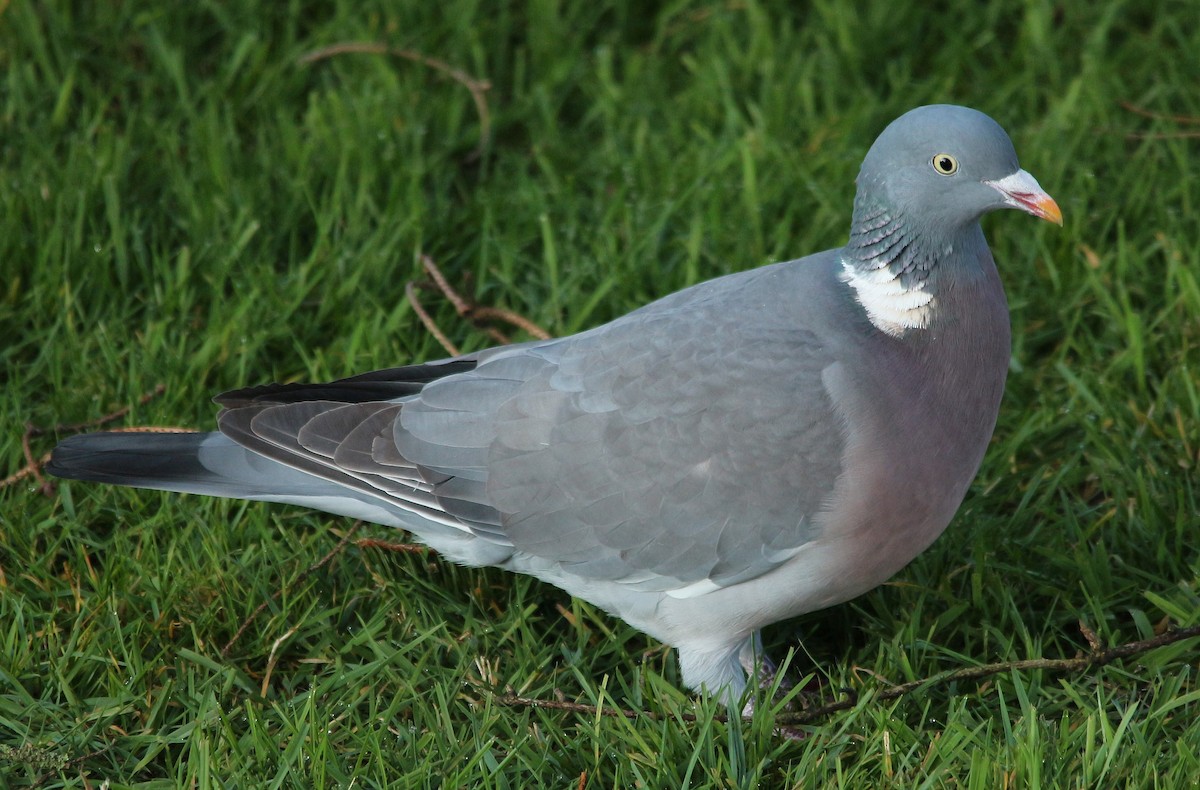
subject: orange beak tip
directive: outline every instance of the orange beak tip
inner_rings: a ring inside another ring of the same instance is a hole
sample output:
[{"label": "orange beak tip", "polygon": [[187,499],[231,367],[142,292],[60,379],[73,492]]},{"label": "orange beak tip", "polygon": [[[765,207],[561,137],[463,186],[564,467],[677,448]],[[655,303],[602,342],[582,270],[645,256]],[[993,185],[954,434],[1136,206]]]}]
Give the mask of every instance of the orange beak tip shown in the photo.
[{"label": "orange beak tip", "polygon": [[1063,215],[1059,206],[1053,199],[1046,195],[1035,203],[1037,210],[1036,215],[1061,227],[1064,225]]}]

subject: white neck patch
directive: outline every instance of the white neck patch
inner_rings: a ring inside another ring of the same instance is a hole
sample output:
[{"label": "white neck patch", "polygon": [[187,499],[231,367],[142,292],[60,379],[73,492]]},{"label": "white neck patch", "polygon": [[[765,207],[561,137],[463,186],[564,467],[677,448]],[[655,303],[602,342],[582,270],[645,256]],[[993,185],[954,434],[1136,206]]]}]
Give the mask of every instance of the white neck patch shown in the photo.
[{"label": "white neck patch", "polygon": [[906,288],[901,282],[899,276],[886,267],[866,272],[859,271],[850,262],[842,260],[843,272],[839,277],[854,289],[857,301],[865,310],[870,321],[877,329],[893,337],[902,337],[908,330],[928,327],[936,305],[934,296],[925,290],[925,280]]}]

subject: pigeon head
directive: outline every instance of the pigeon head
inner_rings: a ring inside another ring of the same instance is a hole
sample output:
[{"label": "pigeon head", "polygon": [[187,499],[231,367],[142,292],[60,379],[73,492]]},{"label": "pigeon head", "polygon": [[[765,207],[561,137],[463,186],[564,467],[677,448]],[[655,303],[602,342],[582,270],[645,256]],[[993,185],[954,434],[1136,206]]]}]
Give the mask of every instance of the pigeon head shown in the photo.
[{"label": "pigeon head", "polygon": [[978,264],[987,248],[978,221],[983,214],[1009,206],[1061,225],[1063,221],[1057,204],[1019,164],[1012,143],[1002,128],[988,116],[968,108],[942,104],[916,108],[891,123],[871,146],[859,173],[850,239],[842,254],[844,276],[875,327],[888,334],[900,337],[909,330],[931,326],[939,312],[938,293],[952,289],[953,281],[979,280],[983,271]]},{"label": "pigeon head", "polygon": [[892,122],[878,137],[865,158],[857,182],[856,214],[859,207],[869,212],[881,207],[890,214],[918,218],[932,230],[940,228],[951,233],[978,220],[985,213],[1010,206],[1062,225],[1061,210],[1031,175],[1020,168],[1012,143],[1003,129],[987,115],[969,108],[949,105],[932,105],[913,109]]}]

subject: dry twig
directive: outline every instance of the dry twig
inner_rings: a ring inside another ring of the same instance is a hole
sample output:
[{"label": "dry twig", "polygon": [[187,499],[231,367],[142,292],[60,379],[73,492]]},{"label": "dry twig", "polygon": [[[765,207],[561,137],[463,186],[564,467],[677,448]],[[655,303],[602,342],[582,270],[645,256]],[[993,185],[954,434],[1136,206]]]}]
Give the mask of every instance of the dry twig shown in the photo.
[{"label": "dry twig", "polygon": [[406,296],[421,322],[450,356],[457,357],[462,353],[457,346],[442,332],[434,320],[424,308],[416,293],[417,289],[423,284],[409,280],[405,287]]},{"label": "dry twig", "polygon": [[549,339],[551,335],[547,331],[528,319],[514,312],[500,308],[479,305],[467,299],[452,287],[438,266],[428,255],[420,254],[419,259],[430,279],[426,281],[411,281],[406,284],[405,293],[410,303],[425,327],[451,356],[458,356],[461,352],[440,329],[417,296],[417,289],[433,290],[438,292],[454,307],[457,314],[485,332],[496,341],[502,344],[510,343],[511,339],[488,322],[502,321],[523,331],[537,339]]},{"label": "dry twig", "polygon": [[342,54],[387,54],[417,63],[444,74],[465,87],[471,93],[480,121],[480,141],[469,159],[479,159],[490,140],[491,129],[490,114],[485,94],[492,87],[489,81],[475,78],[443,61],[412,50],[390,47],[378,42],[345,42],[326,47],[303,55],[298,60],[298,64],[307,65]]},{"label": "dry twig", "polygon": [[[0,488],[5,488],[31,476],[36,479],[43,494],[50,496],[54,494],[54,486],[42,475],[41,470],[52,456],[48,451],[36,459],[32,452],[30,442],[32,438],[48,434],[75,433],[91,428],[100,427],[123,417],[131,410],[132,406],[125,406],[94,420],[69,424],[58,424],[48,429],[27,423],[21,439],[26,465],[16,472],[0,481]],[[186,428],[166,427],[109,429],[115,432],[186,432]],[[150,391],[140,397],[138,403],[144,405],[166,391],[164,385],[158,384]]]},{"label": "dry twig", "polygon": [[[1090,653],[1067,659],[1032,659],[1010,662],[1001,662],[960,669],[931,677],[893,686],[874,695],[875,701],[888,701],[925,687],[965,680],[977,680],[1008,672],[1038,670],[1053,672],[1072,672],[1106,665],[1120,659],[1143,653],[1153,649],[1194,637],[1200,637],[1200,626],[1171,630],[1152,638],[1100,649],[1098,640],[1087,624],[1081,623],[1081,630],[1092,646]],[[779,716],[780,723],[804,723],[854,706],[857,702],[857,695],[851,698],[792,714]]]},{"label": "dry twig", "polygon": [[1121,101],[1120,106],[1124,109],[1134,114],[1151,119],[1168,121],[1176,123],[1193,125],[1200,124],[1200,117],[1196,116],[1174,115],[1154,112],[1143,108],[1128,101]]},{"label": "dry twig", "polygon": [[[1153,120],[1162,121],[1185,125],[1195,125],[1200,124],[1200,117],[1183,115],[1176,115],[1153,112],[1127,101],[1121,101],[1120,106],[1130,113]],[[1132,132],[1126,134],[1127,139],[1144,139],[1148,140],[1171,139],[1195,139],[1200,138],[1200,130],[1186,130],[1170,132]]]},{"label": "dry twig", "polygon": [[[976,680],[1008,672],[1038,670],[1054,672],[1072,672],[1101,666],[1190,638],[1200,637],[1200,625],[1171,630],[1152,638],[1103,648],[1092,630],[1081,621],[1080,628],[1091,648],[1089,653],[1069,659],[1034,659],[989,664],[961,669],[898,685],[892,685],[874,694],[872,700],[880,702],[896,699],[919,689],[964,680]],[[612,717],[662,719],[662,715],[652,711],[632,710],[616,708],[598,708],[590,704],[522,697],[511,693],[499,695],[496,699],[500,704]],[[776,725],[805,724],[858,705],[859,693],[847,689],[845,698],[829,704],[781,714],[776,717]],[[679,716],[686,721],[696,721],[694,714],[683,713]],[[724,714],[716,714],[716,720],[726,721]]]},{"label": "dry twig", "polygon": [[400,553],[425,553],[431,551],[429,547],[419,544],[392,542],[374,538],[365,538],[355,541],[356,548],[373,548]]},{"label": "dry twig", "polygon": [[[644,718],[657,721],[663,718],[661,714],[647,710],[636,710],[611,707],[601,707],[585,703],[572,702],[563,700],[551,700],[525,697],[510,693],[497,695],[496,700],[499,704],[515,707],[527,707],[576,713],[588,716],[597,716],[617,718]],[[680,719],[691,722],[698,720],[694,713],[681,712]],[[719,721],[726,721],[726,715],[719,713],[714,717]]]}]

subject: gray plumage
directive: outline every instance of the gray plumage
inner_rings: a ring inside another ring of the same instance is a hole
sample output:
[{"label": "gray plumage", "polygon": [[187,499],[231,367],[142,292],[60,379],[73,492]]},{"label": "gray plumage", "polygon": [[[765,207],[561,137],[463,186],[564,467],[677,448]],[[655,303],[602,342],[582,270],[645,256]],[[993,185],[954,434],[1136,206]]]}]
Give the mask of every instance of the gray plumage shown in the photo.
[{"label": "gray plumage", "polygon": [[1057,206],[1019,166],[1009,138],[990,118],[964,107],[936,106],[914,109],[890,125],[871,147],[860,172],[848,246],[710,281],[659,300],[606,325],[571,337],[499,348],[450,360],[381,371],[329,384],[271,385],[223,394],[218,434],[88,434],[63,441],[48,468],[54,475],[158,489],[297,504],[406,529],[458,563],[498,566],[536,576],[598,605],[678,649],[686,685],[737,697],[746,683],[739,656],[766,624],[849,599],[885,581],[931,543],[949,523],[978,468],[995,423],[1010,351],[1007,304],[978,221],[983,213],[1010,205],[1060,223]]}]

